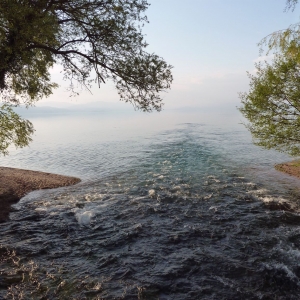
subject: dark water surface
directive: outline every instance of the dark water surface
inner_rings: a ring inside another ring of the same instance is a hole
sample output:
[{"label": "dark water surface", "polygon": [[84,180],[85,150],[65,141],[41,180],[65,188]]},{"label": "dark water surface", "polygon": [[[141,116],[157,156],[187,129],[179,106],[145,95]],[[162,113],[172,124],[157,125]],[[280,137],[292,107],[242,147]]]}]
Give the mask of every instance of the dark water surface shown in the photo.
[{"label": "dark water surface", "polygon": [[0,158],[0,165],[40,170],[82,177],[84,181],[76,186],[53,190],[34,192],[23,198],[10,215],[10,221],[0,225],[0,299],[286,299],[300,299],[300,246],[299,181],[276,171],[273,167],[275,163],[290,160],[287,156],[253,146],[249,134],[239,123],[239,119],[231,116],[216,117],[214,122],[208,115],[165,114],[146,118],[142,115],[121,117],[117,121],[111,117],[54,118],[33,120],[37,127],[37,135],[30,149],[12,151],[10,157]]}]

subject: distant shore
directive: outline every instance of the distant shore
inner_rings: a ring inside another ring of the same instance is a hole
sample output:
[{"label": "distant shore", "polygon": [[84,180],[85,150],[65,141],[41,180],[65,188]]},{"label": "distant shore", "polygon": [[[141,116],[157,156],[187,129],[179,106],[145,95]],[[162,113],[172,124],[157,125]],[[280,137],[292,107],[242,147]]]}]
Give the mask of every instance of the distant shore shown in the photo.
[{"label": "distant shore", "polygon": [[294,176],[300,178],[300,160],[296,160],[294,161],[293,161],[285,163],[275,165],[275,169],[279,171],[283,172],[292,176]]},{"label": "distant shore", "polygon": [[35,190],[56,188],[66,186],[73,185],[82,181],[78,178],[60,175],[42,172],[19,169],[13,168],[4,167],[0,167],[0,223],[1,223],[9,219],[9,213],[11,209],[11,205],[16,203],[24,196],[30,192]]}]

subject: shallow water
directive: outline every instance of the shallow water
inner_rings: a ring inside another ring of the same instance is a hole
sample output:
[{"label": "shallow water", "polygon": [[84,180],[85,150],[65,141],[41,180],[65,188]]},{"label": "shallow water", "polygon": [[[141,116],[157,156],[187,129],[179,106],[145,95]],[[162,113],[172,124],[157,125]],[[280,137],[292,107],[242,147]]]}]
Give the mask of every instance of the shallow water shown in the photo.
[{"label": "shallow water", "polygon": [[297,180],[273,170],[274,164],[290,159],[285,155],[261,149],[252,145],[251,138],[235,116],[222,116],[213,119],[207,115],[166,113],[149,117],[128,115],[117,120],[110,116],[95,116],[68,118],[35,119],[37,135],[30,149],[12,151],[11,156],[0,159],[0,164],[80,176],[84,181],[76,186],[52,190],[34,192],[25,197],[15,206],[8,223],[0,224],[1,239],[0,297],[10,299],[101,299],[299,299],[300,289],[300,245],[299,184]]}]

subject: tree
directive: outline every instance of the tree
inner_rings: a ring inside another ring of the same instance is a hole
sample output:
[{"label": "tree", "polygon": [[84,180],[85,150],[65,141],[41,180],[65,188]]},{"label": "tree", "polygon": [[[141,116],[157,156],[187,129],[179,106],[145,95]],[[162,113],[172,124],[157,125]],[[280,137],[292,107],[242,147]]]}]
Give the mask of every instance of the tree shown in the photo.
[{"label": "tree", "polygon": [[[148,21],[144,13],[149,5],[146,0],[0,0],[0,89],[1,99],[5,106],[0,108],[1,112],[9,107],[24,104],[28,106],[45,97],[49,96],[57,85],[51,82],[49,70],[55,63],[63,66],[64,78],[70,81],[70,91],[74,96],[83,88],[90,89],[94,80],[100,85],[110,79],[114,82],[121,100],[132,103],[136,108],[144,111],[161,110],[162,104],[160,93],[170,88],[172,80],[171,67],[160,57],[155,54],[145,52],[147,45],[141,30],[143,25]],[[22,144],[10,141],[17,146],[25,146],[30,140],[30,135],[33,129],[31,125],[22,132]],[[4,153],[3,148],[5,137],[0,130],[0,152]],[[7,119],[9,114],[1,113],[0,117],[6,115]],[[24,124],[30,125],[28,121],[23,120]],[[15,135],[21,137],[16,130]]]},{"label": "tree", "polygon": [[249,92],[241,95],[243,107],[239,109],[251,124],[247,125],[254,139],[255,143],[268,149],[273,148],[277,150],[286,152],[292,155],[300,155],[300,66],[296,60],[280,56],[276,56],[272,64],[256,64],[257,71],[256,75],[249,75],[251,80]]},{"label": "tree", "polygon": [[4,154],[4,155],[8,154],[7,148],[8,148],[10,144],[14,144],[17,147],[23,147],[27,145],[31,140],[31,136],[34,131],[32,123],[27,120],[23,120],[19,115],[15,113],[11,107],[7,105],[3,105],[0,109],[0,153]]},{"label": "tree", "polygon": [[[257,71],[255,75],[248,74],[250,81],[250,89],[248,93],[244,93],[240,95],[242,103],[240,110],[250,123],[246,125],[250,131],[254,139],[254,143],[269,149],[272,148],[293,155],[300,155],[300,30],[300,23],[291,25],[288,29],[275,32],[263,39],[260,46],[268,45],[268,53],[274,50],[274,57],[271,63],[264,62],[256,64]],[[287,0],[287,9],[293,9],[299,0]]]}]

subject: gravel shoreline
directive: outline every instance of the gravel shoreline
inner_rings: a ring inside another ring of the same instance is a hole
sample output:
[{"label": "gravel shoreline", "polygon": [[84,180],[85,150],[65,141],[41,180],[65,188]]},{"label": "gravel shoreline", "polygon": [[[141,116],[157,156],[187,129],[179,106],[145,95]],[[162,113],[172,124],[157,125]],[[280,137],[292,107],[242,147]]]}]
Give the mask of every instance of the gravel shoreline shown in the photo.
[{"label": "gravel shoreline", "polygon": [[56,188],[66,186],[73,185],[81,181],[79,178],[72,177],[43,172],[26,170],[13,168],[4,167],[0,167],[0,223],[6,221],[9,217],[9,213],[11,209],[11,205],[18,202],[21,198],[30,192],[35,190]]},{"label": "gravel shoreline", "polygon": [[294,176],[300,178],[300,160],[295,160],[297,161],[294,161],[283,163],[276,165],[275,164],[275,169],[279,171],[283,172],[292,176]]}]

